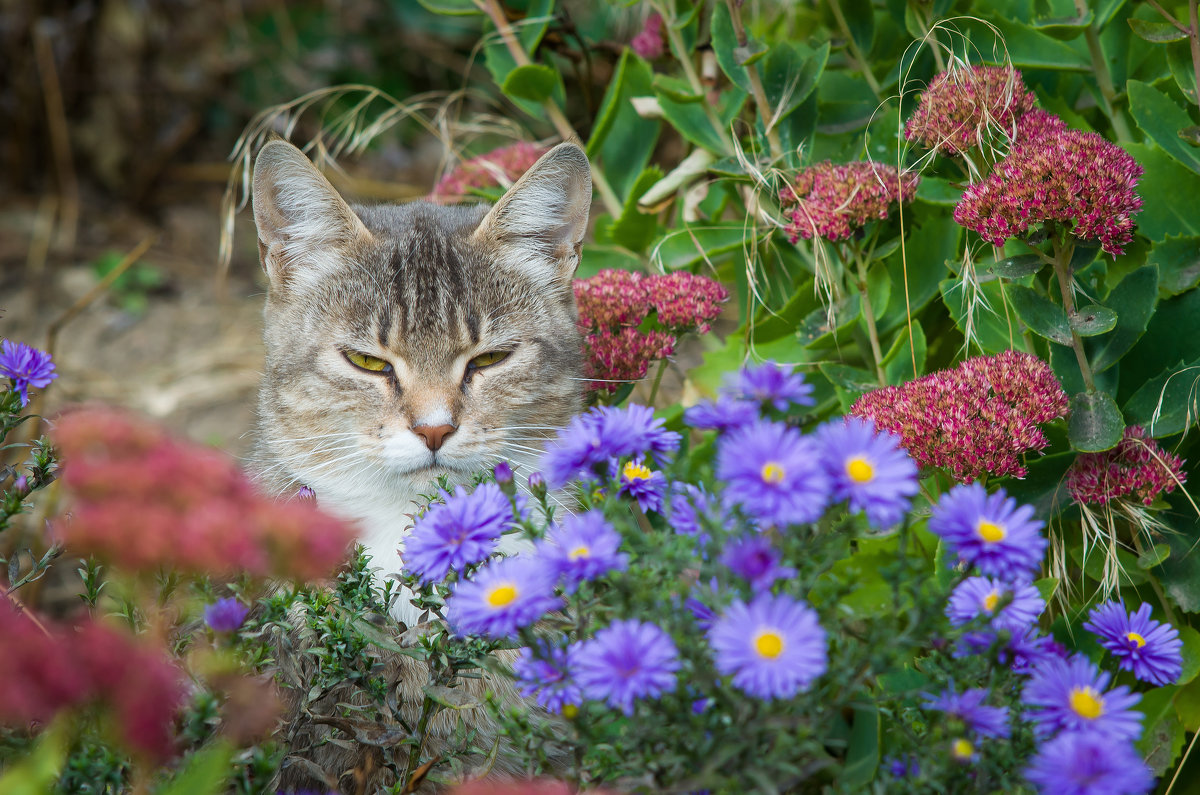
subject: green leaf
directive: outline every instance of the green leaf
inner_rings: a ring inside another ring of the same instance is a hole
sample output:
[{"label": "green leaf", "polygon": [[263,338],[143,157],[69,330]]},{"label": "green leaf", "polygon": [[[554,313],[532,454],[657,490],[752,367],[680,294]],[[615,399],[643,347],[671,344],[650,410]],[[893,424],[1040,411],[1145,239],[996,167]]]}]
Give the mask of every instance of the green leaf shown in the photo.
[{"label": "green leaf", "polygon": [[[926,336],[920,323],[914,318],[912,325],[912,335],[913,345],[909,345],[909,335],[907,327],[902,326],[889,350],[885,353],[883,361],[888,384],[899,384],[911,380],[924,372],[927,350]],[[913,363],[914,355],[916,362],[916,372],[914,372]]]},{"label": "green leaf", "polygon": [[857,292],[844,295],[833,307],[832,324],[830,320],[830,314],[825,307],[820,307],[810,312],[797,328],[796,335],[800,343],[806,347],[813,348],[829,344],[841,344],[848,336],[845,332],[858,323],[861,313],[861,300]]},{"label": "green leaf", "polygon": [[1148,570],[1157,566],[1170,557],[1170,545],[1163,543],[1154,545],[1151,549],[1139,555],[1137,562],[1138,566],[1144,570]]},{"label": "green leaf", "polygon": [[57,791],[56,783],[67,757],[68,724],[61,718],[56,720],[38,736],[31,752],[17,761],[9,763],[0,775],[0,791],[6,795],[49,795]]},{"label": "green leaf", "polygon": [[1175,686],[1168,686],[1153,689],[1144,693],[1137,707],[1144,715],[1142,736],[1135,743],[1154,775],[1161,776],[1172,766],[1182,748],[1183,740],[1183,730],[1174,712],[1174,699],[1179,688]]},{"label": "green leaf", "polygon": [[1062,308],[1030,288],[1019,285],[1008,285],[1007,294],[1013,308],[1021,319],[1032,331],[1045,338],[1064,345],[1071,344],[1072,340],[1071,329],[1065,313]]},{"label": "green leaf", "polygon": [[1107,392],[1098,391],[1077,393],[1070,400],[1070,415],[1068,427],[1068,437],[1073,448],[1082,452],[1099,452],[1110,449],[1120,441],[1125,428],[1120,411],[1112,397]]},{"label": "green leaf", "polygon": [[[1175,698],[1174,703],[1176,714],[1185,730],[1193,732],[1200,730],[1200,682],[1193,681],[1188,685],[1181,687]],[[1187,661],[1187,643],[1185,640],[1184,652],[1185,666]]]},{"label": "green leaf", "polygon": [[224,740],[218,740],[212,744],[190,755],[187,759],[181,771],[176,774],[169,785],[159,791],[161,795],[215,795],[224,791],[225,784],[233,773],[231,764],[234,751],[233,745]]},{"label": "green leaf", "polygon": [[587,153],[593,161],[598,161],[610,185],[623,202],[630,192],[635,181],[647,164],[656,145],[663,125],[660,120],[643,118],[638,115],[631,102],[632,97],[651,95],[652,72],[648,64],[629,51],[625,50],[604,97],[596,126],[588,142]]},{"label": "green leaf", "polygon": [[1045,33],[1057,40],[1068,41],[1075,38],[1084,33],[1093,22],[1094,18],[1094,13],[1089,8],[1083,16],[1076,15],[1068,16],[1035,16],[1032,26],[1035,30]]},{"label": "green leaf", "polygon": [[1033,584],[1037,589],[1042,599],[1048,604],[1056,591],[1060,582],[1060,578],[1050,577],[1037,579]]},{"label": "green leaf", "polygon": [[1200,283],[1200,237],[1172,237],[1154,244],[1151,248],[1147,260],[1147,264],[1157,266],[1159,273],[1159,295],[1172,296],[1186,292]]},{"label": "green leaf", "polygon": [[1146,41],[1156,43],[1163,43],[1184,40],[1188,37],[1186,31],[1181,31],[1169,22],[1155,20],[1151,21],[1132,18],[1128,18],[1127,22],[1134,34]]},{"label": "green leaf", "polygon": [[1148,144],[1125,144],[1124,148],[1146,169],[1136,189],[1144,202],[1142,212],[1136,217],[1140,234],[1155,242],[1183,235],[1200,235],[1200,214],[1193,209],[1200,206],[1200,176],[1180,167],[1175,159],[1156,146]]},{"label": "green leaf", "polygon": [[618,269],[634,271],[643,270],[644,262],[642,258],[625,249],[612,245],[585,244],[583,248],[580,266],[575,274],[576,278],[588,278],[605,269]]},{"label": "green leaf", "polygon": [[746,67],[739,61],[735,52],[738,46],[729,10],[724,2],[715,2],[711,19],[711,44],[718,64],[729,80],[743,90],[748,92],[752,90]]},{"label": "green leaf", "polygon": [[418,0],[419,4],[427,10],[436,14],[451,16],[467,16],[483,13],[473,0]]},{"label": "green leaf", "polygon": [[1183,95],[1190,102],[1196,102],[1196,79],[1190,47],[1190,42],[1175,42],[1167,45],[1167,60],[1172,76]]},{"label": "green leaf", "polygon": [[992,19],[1000,30],[1012,63],[1019,68],[1082,71],[1092,71],[1090,56],[1081,41],[1065,42],[1027,25],[1000,19]]},{"label": "green leaf", "polygon": [[753,328],[753,338],[756,344],[773,340],[794,333],[798,325],[815,307],[818,302],[814,296],[813,279],[809,278],[794,287],[790,298],[784,306],[774,311],[768,311],[764,308],[758,312]]},{"label": "green leaf", "polygon": [[1180,678],[1173,684],[1184,685],[1195,680],[1200,671],[1200,632],[1189,626],[1178,627],[1179,637],[1182,643],[1182,668]]},{"label": "green leaf", "polygon": [[[1097,583],[1105,582],[1109,549],[1098,544],[1091,547],[1085,552],[1082,546],[1070,547],[1070,556],[1078,564],[1082,566],[1085,574]],[[1134,555],[1123,549],[1118,548],[1115,555],[1117,583],[1119,587],[1140,586],[1147,582],[1147,575],[1137,567]]]},{"label": "green leaf", "polygon": [[864,393],[879,388],[879,384],[874,375],[866,370],[852,366],[823,362],[817,368],[836,386],[850,393]]},{"label": "green leaf", "polygon": [[1131,424],[1141,425],[1152,438],[1159,438],[1172,436],[1182,432],[1193,423],[1200,414],[1200,396],[1197,392],[1197,382],[1200,378],[1200,358],[1187,364],[1181,361],[1154,378],[1141,385],[1125,404],[1124,411]]},{"label": "green leaf", "polygon": [[550,98],[560,78],[557,71],[548,66],[537,64],[529,64],[516,67],[504,79],[501,89],[507,96],[539,103],[543,102]]},{"label": "green leaf", "polygon": [[1179,131],[1193,124],[1191,117],[1163,92],[1141,81],[1129,80],[1127,86],[1131,113],[1140,129],[1160,147],[1176,160],[1195,172],[1200,173],[1200,153],[1187,145],[1179,136]]},{"label": "green leaf", "polygon": [[935,177],[922,176],[916,195],[918,200],[937,206],[954,207],[959,201],[963,191],[962,187],[952,181]]},{"label": "green leaf", "polygon": [[658,259],[665,270],[676,270],[688,267],[703,261],[707,258],[712,259],[724,254],[741,250],[746,231],[742,222],[732,222],[713,225],[690,227],[672,230],[666,233],[652,252],[652,256]]},{"label": "green leaf", "polygon": [[955,575],[953,568],[955,564],[955,560],[951,556],[943,540],[939,537],[934,557],[934,569],[936,582],[942,592],[948,592],[954,583]]},{"label": "green leaf", "polygon": [[850,791],[862,791],[874,778],[880,755],[880,735],[881,723],[878,709],[874,705],[855,707],[845,762],[838,779],[840,785]]},{"label": "green leaf", "polygon": [[[704,98],[694,101],[679,101],[676,97],[695,96],[685,81],[664,75],[658,75],[653,79],[652,87],[666,120],[689,142],[719,154],[729,154],[725,137],[715,127],[705,110]],[[737,88],[724,92],[722,108],[718,110],[718,122],[724,127],[745,101],[747,94]]]},{"label": "green leaf", "polygon": [[903,256],[900,251],[894,253],[885,261],[895,286],[887,310],[878,325],[881,335],[908,323],[907,317],[920,311],[939,295],[939,283],[947,272],[947,261],[955,257],[963,231],[948,214],[934,210],[927,212],[916,210],[913,219],[906,213],[906,222],[910,230],[906,239]]},{"label": "green leaf", "polygon": [[830,46],[827,42],[816,51],[804,45],[783,42],[772,47],[762,62],[762,80],[764,89],[775,119],[783,119],[794,111],[813,93],[828,60]]},{"label": "green leaf", "polygon": [[987,268],[992,272],[1004,278],[1012,280],[1020,279],[1038,272],[1047,265],[1045,260],[1037,254],[1030,253],[1012,257],[991,263]]},{"label": "green leaf", "polygon": [[1144,266],[1130,273],[1113,288],[1105,303],[1117,316],[1117,324],[1114,330],[1102,336],[1089,340],[1095,344],[1089,346],[1088,355],[1093,371],[1099,373],[1119,362],[1122,356],[1131,349],[1145,332],[1158,300],[1158,270],[1152,266]]},{"label": "green leaf", "polygon": [[665,97],[677,103],[689,104],[705,102],[705,94],[695,92],[686,80],[660,73],[654,75],[651,85],[653,90],[660,98]]},{"label": "green leaf", "polygon": [[[972,348],[980,347],[986,353],[997,353],[1010,349],[1024,350],[1024,344],[1014,316],[1011,328],[1006,317],[1004,300],[999,279],[980,283],[978,288],[990,309],[978,304],[974,309]],[[958,278],[943,280],[940,285],[943,301],[959,330],[966,336],[968,325],[968,306],[964,299],[965,289]]]},{"label": "green leaf", "polygon": [[1081,337],[1095,336],[1106,333],[1115,328],[1118,319],[1116,313],[1109,308],[1096,305],[1088,305],[1078,308],[1069,318],[1070,327]]},{"label": "green leaf", "polygon": [[653,166],[642,172],[625,201],[621,216],[614,221],[609,231],[613,242],[635,252],[643,252],[655,238],[658,226],[656,215],[641,212],[638,207],[638,198],[648,189],[663,177],[661,170]]},{"label": "green leaf", "polygon": [[870,54],[874,44],[875,32],[875,11],[871,0],[842,0],[845,18],[852,37],[860,52],[866,55]]}]

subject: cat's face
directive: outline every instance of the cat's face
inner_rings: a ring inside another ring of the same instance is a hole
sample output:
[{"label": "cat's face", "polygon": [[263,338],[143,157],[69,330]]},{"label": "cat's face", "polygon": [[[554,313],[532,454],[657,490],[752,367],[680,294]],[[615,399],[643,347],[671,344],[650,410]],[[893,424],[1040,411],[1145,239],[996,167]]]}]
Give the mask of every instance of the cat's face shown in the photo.
[{"label": "cat's face", "polygon": [[494,208],[443,207],[422,203],[351,209],[297,149],[283,142],[271,142],[259,156],[254,174],[254,203],[263,263],[271,281],[266,308],[267,369],[260,396],[260,439],[268,482],[283,490],[309,484],[322,499],[358,500],[421,489],[440,473],[459,481],[504,459],[532,464],[544,440],[579,410],[581,355],[571,283],[591,201],[587,159],[577,147],[564,144],[546,155]]}]

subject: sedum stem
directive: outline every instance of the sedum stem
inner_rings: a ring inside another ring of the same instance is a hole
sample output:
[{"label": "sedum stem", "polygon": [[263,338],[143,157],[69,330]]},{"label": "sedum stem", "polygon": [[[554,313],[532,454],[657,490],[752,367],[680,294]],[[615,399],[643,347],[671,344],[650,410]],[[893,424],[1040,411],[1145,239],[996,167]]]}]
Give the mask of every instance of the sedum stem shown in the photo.
[{"label": "sedum stem", "polygon": [[[1073,290],[1069,264],[1074,247],[1073,242],[1062,243],[1055,235],[1053,267],[1058,281],[1064,309],[1069,323],[1074,314]],[[1082,339],[1071,326],[1072,347],[1075,353],[1086,389],[1090,392],[1096,391],[1092,372],[1084,350]]]},{"label": "sedum stem", "polygon": [[866,322],[878,383],[882,386],[887,386],[886,375],[882,365],[882,352],[867,283],[867,267],[862,257],[856,252],[855,256],[858,274],[857,287],[861,295],[863,316]]}]

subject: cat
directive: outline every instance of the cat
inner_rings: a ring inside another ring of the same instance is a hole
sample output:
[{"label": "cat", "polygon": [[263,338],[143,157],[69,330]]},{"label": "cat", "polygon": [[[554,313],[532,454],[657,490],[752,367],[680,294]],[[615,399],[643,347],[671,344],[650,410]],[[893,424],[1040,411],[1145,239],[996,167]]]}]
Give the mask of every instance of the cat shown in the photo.
[{"label": "cat", "polygon": [[[280,139],[264,145],[254,165],[252,198],[261,262],[269,282],[264,313],[266,367],[259,394],[255,469],[264,488],[285,498],[304,485],[313,489],[322,508],[355,524],[381,584],[401,569],[403,543],[419,493],[431,493],[434,479],[443,474],[453,483],[465,483],[500,460],[509,460],[518,472],[533,466],[546,440],[582,408],[582,344],[572,289],[591,203],[591,173],[586,155],[575,143],[562,143],[541,157],[493,206],[441,206],[419,201],[402,205],[350,206],[298,148]],[[403,712],[420,703],[421,673],[409,658],[393,661]],[[389,609],[394,619],[412,627],[421,615],[402,593]],[[333,766],[363,764],[339,758]]]}]

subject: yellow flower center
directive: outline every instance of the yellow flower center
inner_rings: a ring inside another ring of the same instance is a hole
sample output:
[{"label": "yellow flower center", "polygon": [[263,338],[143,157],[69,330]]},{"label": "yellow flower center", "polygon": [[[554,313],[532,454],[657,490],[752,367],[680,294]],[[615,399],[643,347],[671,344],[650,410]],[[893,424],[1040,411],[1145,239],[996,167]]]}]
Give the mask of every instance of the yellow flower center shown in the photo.
[{"label": "yellow flower center", "polygon": [[993,613],[999,601],[1000,595],[998,591],[992,590],[983,600],[983,608],[989,613]]},{"label": "yellow flower center", "polygon": [[493,588],[487,593],[486,598],[488,605],[494,608],[499,608],[504,607],[512,603],[518,596],[518,591],[515,585],[509,584],[502,584]]},{"label": "yellow flower center", "polygon": [[966,761],[970,759],[974,753],[973,745],[967,740],[963,738],[959,738],[953,741],[951,748],[951,752],[954,757],[961,761]]},{"label": "yellow flower center", "polygon": [[980,537],[986,542],[991,543],[995,543],[1004,539],[1007,534],[1005,528],[1002,526],[986,520],[980,520],[977,526],[977,531]]},{"label": "yellow flower center", "polygon": [[569,551],[568,558],[572,561],[590,557],[590,548],[585,545],[579,545]]},{"label": "yellow flower center", "polygon": [[871,481],[874,477],[874,467],[864,458],[859,456],[851,458],[846,461],[845,469],[848,476],[854,481],[860,483],[866,483]]},{"label": "yellow flower center", "polygon": [[778,484],[783,482],[786,473],[780,463],[771,461],[764,464],[761,470],[761,476],[764,483],[773,484]]},{"label": "yellow flower center", "polygon": [[628,481],[641,480],[647,480],[651,478],[652,472],[649,468],[642,464],[631,461],[625,464],[622,471],[624,479]]},{"label": "yellow flower center", "polygon": [[1126,634],[1127,639],[1135,644],[1138,649],[1142,648],[1146,643],[1145,638],[1139,634],[1131,631]]},{"label": "yellow flower center", "polygon": [[768,659],[774,659],[779,657],[782,653],[784,649],[784,641],[780,634],[772,630],[767,629],[758,633],[754,640],[755,651],[762,657]]},{"label": "yellow flower center", "polygon": [[1069,704],[1072,710],[1081,717],[1091,720],[1098,718],[1103,714],[1104,708],[1103,702],[1098,693],[1092,687],[1075,687],[1071,691]]},{"label": "yellow flower center", "polygon": [[563,717],[569,720],[573,719],[579,714],[579,707],[573,704],[565,704],[562,709],[562,713]]}]

